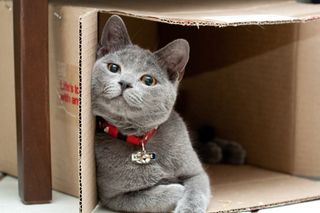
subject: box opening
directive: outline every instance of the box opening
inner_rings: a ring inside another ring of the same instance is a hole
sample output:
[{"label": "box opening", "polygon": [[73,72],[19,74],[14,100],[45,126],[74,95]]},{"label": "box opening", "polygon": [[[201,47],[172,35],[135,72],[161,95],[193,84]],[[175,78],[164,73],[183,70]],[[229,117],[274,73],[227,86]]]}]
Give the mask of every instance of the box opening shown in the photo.
[{"label": "box opening", "polygon": [[[240,142],[248,152],[247,165],[241,166],[219,165],[204,165],[212,181],[213,197],[208,212],[251,210],[286,204],[318,199],[319,195],[320,183],[292,176],[294,174],[305,176],[310,176],[308,172],[302,173],[296,169],[296,155],[295,151],[297,144],[295,136],[296,120],[295,114],[296,106],[297,49],[300,44],[301,37],[300,33],[301,24],[289,24],[266,26],[250,26],[219,28],[207,27],[179,26],[122,16],[126,24],[133,43],[137,44],[144,48],[154,50],[177,38],[186,38],[191,46],[191,52],[190,61],[187,67],[186,74],[180,88],[180,94],[177,107],[191,129],[196,128],[203,124],[210,124],[216,128],[218,136]],[[105,22],[110,15],[101,11],[98,15],[98,37]],[[90,199],[83,193],[83,208],[87,209],[84,203]],[[82,168],[82,176],[86,175],[86,170]],[[302,193],[301,188],[305,189]]]}]

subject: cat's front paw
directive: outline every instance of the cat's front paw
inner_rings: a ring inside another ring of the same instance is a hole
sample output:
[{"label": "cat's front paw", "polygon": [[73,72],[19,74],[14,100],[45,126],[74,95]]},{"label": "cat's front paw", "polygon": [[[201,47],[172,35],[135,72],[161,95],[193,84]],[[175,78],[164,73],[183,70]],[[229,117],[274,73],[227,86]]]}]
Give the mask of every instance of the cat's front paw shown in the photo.
[{"label": "cat's front paw", "polygon": [[183,185],[179,184],[169,184],[167,185],[158,185],[157,188],[157,192],[162,196],[169,197],[174,201],[178,202],[183,196],[184,195],[185,187]]},{"label": "cat's front paw", "polygon": [[191,194],[184,197],[178,202],[176,207],[174,211],[174,213],[204,213],[206,212],[207,204],[207,200],[205,196],[204,195],[194,196],[192,195],[194,194]]}]

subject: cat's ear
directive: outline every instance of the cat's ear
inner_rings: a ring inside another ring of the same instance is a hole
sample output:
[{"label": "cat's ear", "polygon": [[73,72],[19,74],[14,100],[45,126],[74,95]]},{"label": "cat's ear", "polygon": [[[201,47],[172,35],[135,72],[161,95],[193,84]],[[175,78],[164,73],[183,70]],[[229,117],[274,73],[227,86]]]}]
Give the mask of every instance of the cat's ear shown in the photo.
[{"label": "cat's ear", "polygon": [[170,80],[174,82],[178,80],[179,81],[183,78],[185,67],[189,59],[189,55],[190,49],[189,44],[186,40],[182,39],[177,39],[168,44],[164,47],[154,53],[155,57],[156,57],[161,68],[165,69],[168,72]]},{"label": "cat's ear", "polygon": [[99,58],[110,52],[113,52],[121,49],[125,47],[126,46],[131,44],[131,41],[125,25],[123,21],[120,17],[116,15],[112,15],[108,20],[105,25],[101,36],[99,47],[97,51],[97,54],[98,58]]}]

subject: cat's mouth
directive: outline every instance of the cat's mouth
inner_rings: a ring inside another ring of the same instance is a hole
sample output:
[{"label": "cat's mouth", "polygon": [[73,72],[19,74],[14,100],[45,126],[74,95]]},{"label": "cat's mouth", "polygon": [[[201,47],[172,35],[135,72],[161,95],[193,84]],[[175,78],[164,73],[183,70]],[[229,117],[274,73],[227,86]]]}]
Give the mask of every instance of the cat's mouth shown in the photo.
[{"label": "cat's mouth", "polygon": [[122,101],[126,102],[123,96],[123,94],[119,94],[121,95],[116,96],[110,99],[113,101]]},{"label": "cat's mouth", "polygon": [[133,103],[132,98],[131,100],[130,95],[124,95],[124,93],[122,93],[117,96],[113,98],[112,97],[112,101],[116,102],[119,107],[123,106],[124,103],[125,105],[125,106],[130,108],[131,109],[135,111],[138,110],[142,110],[142,109],[141,105],[139,105],[135,103]]}]

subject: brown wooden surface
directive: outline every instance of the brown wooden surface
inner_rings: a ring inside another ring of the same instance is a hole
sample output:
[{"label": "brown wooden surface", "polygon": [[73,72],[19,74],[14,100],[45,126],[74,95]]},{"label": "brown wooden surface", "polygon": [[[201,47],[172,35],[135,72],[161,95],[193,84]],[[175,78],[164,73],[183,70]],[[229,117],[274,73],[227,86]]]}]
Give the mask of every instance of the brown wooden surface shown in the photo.
[{"label": "brown wooden surface", "polygon": [[21,199],[24,203],[43,203],[51,201],[51,172],[50,149],[49,114],[49,100],[48,69],[48,0],[13,0],[14,16],[14,31],[15,53],[15,75],[16,97],[17,123],[18,162],[19,192]]}]

